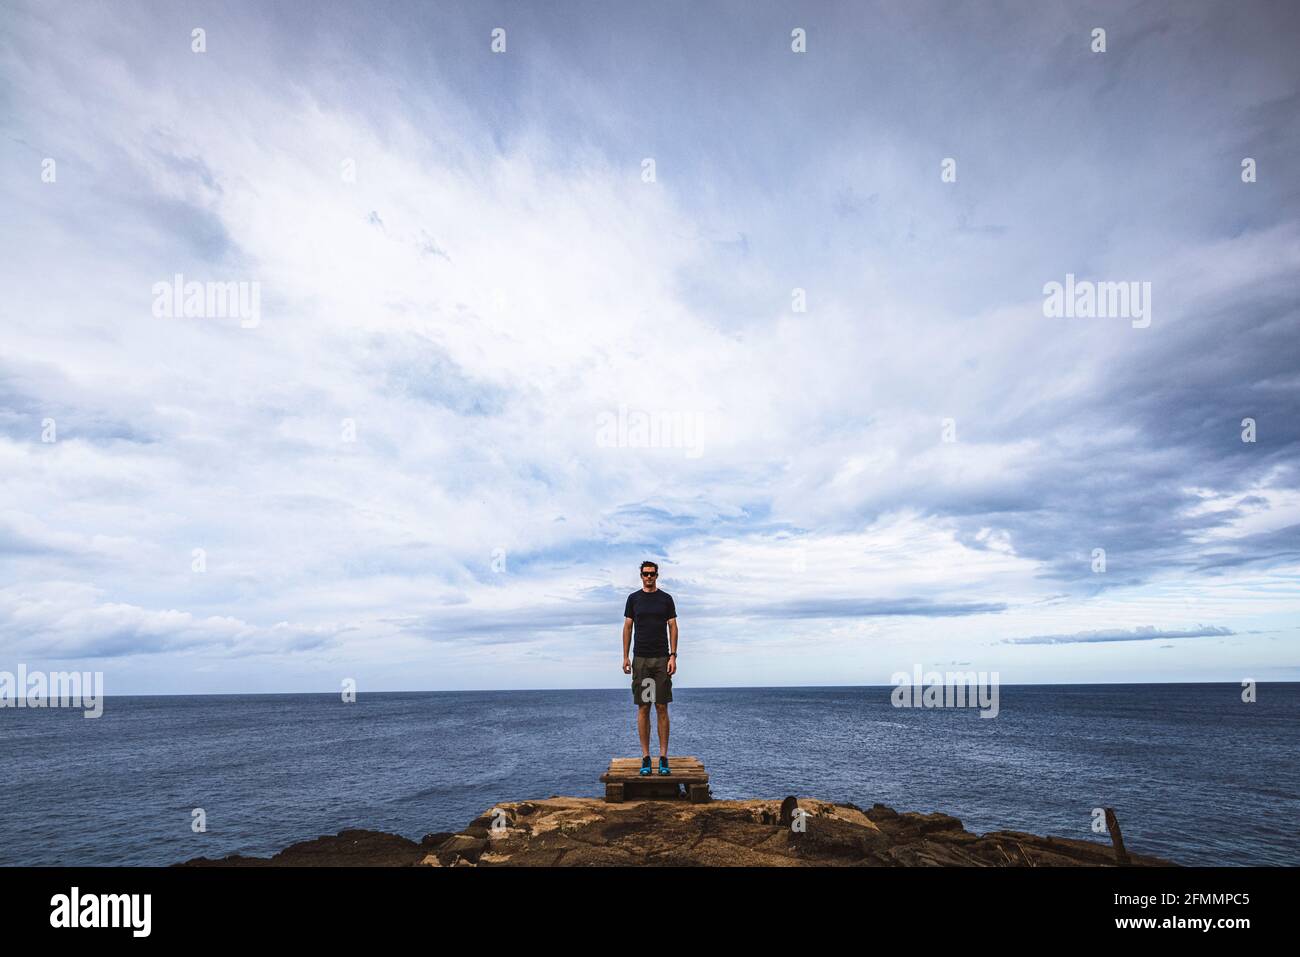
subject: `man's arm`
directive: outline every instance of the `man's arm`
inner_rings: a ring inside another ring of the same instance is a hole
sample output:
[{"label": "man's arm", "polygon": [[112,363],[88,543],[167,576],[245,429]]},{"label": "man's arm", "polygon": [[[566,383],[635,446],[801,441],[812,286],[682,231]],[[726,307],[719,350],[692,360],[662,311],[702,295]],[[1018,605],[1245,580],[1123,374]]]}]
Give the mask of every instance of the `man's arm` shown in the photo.
[{"label": "man's arm", "polygon": [[[670,654],[675,655],[678,643],[678,629],[676,617],[668,620],[668,626],[670,649]],[[667,668],[669,674],[675,673],[676,667],[676,657],[669,656]]]},{"label": "man's arm", "polygon": [[633,619],[629,617],[625,617],[622,636],[623,656],[624,669],[625,673],[630,673],[630,665],[629,656],[633,625]]}]

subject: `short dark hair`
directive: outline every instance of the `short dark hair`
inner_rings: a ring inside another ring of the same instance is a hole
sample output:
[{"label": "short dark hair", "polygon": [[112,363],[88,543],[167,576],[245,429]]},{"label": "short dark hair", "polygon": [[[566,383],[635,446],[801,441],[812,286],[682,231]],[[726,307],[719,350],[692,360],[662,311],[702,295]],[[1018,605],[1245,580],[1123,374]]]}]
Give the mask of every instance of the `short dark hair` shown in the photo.
[{"label": "short dark hair", "polygon": [[653,568],[656,573],[657,573],[659,569],[657,564],[651,561],[643,561],[639,567],[639,572],[643,571],[645,567],[649,566]]}]

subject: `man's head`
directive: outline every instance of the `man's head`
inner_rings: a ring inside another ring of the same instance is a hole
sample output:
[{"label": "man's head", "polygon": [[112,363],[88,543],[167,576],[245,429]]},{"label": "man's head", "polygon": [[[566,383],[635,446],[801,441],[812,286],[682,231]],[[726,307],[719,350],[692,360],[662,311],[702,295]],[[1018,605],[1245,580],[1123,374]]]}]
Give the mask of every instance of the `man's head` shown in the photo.
[{"label": "man's head", "polygon": [[642,563],[640,570],[641,581],[644,589],[649,590],[655,590],[657,582],[658,572],[658,565],[653,562],[647,561]]}]

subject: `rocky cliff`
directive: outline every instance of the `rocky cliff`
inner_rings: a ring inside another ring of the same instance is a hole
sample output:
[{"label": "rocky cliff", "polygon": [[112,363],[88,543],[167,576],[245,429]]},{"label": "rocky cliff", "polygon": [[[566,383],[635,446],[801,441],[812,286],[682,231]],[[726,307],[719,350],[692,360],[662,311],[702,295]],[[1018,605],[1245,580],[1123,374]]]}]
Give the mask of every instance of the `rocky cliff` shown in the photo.
[{"label": "rocky cliff", "polygon": [[[419,843],[391,834],[355,829],[293,845],[270,858],[229,857],[218,860],[200,858],[185,862],[189,866],[552,866],[654,865],[719,866],[1115,866],[1117,857],[1109,843],[1000,831],[979,835],[965,831],[959,819],[940,813],[898,812],[879,803],[867,809],[808,798],[777,800],[727,800],[698,804],[669,801],[631,801],[613,805],[596,798],[553,797],[549,799],[498,804],[458,833],[429,834]],[[1170,861],[1129,853],[1132,866],[1173,866]]]}]

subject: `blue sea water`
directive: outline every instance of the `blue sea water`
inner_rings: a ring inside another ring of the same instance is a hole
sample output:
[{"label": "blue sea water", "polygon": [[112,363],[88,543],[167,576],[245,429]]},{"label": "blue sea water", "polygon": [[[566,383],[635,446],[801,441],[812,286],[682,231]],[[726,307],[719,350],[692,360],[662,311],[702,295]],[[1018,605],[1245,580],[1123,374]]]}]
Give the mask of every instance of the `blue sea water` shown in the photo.
[{"label": "blue sea water", "polygon": [[[200,856],[269,855],[292,843],[354,827],[394,832],[417,840],[429,832],[458,830],[497,802],[563,795],[604,795],[598,778],[611,756],[639,754],[629,693],[623,690],[361,693],[353,704],[336,694],[306,695],[108,697],[101,718],[87,720],[75,709],[0,709],[0,865],[165,865]],[[696,755],[706,763],[715,798],[781,798],[788,794],[957,815],[973,832],[1003,829],[1107,841],[1090,830],[1093,807],[1114,806],[1130,849],[1190,865],[1300,865],[1300,684],[1260,684],[1257,703],[1245,704],[1232,684],[1003,686],[996,719],[981,719],[976,709],[894,708],[888,687],[709,689],[674,687],[670,753]],[[207,832],[191,830],[193,808],[206,811]]]}]

